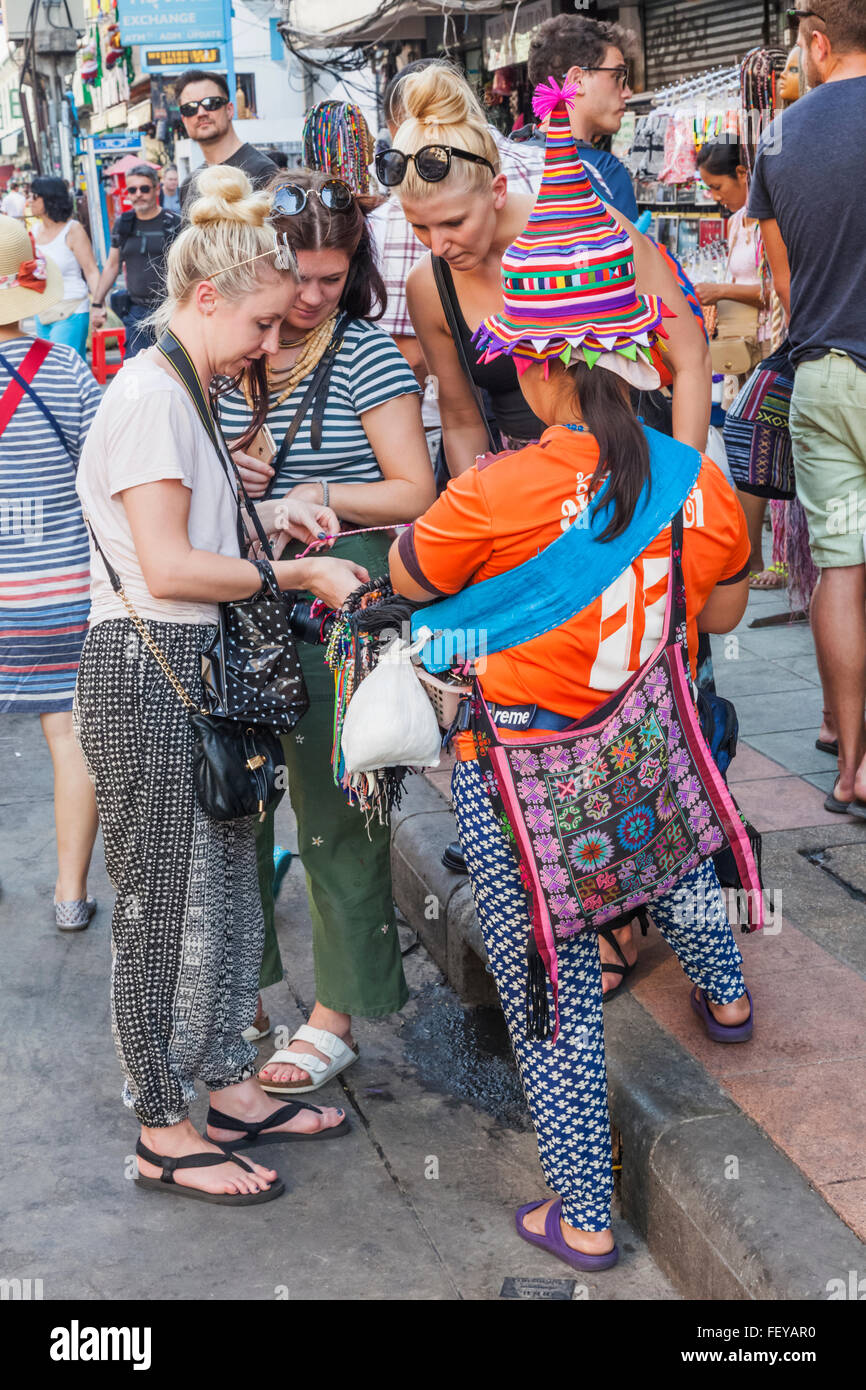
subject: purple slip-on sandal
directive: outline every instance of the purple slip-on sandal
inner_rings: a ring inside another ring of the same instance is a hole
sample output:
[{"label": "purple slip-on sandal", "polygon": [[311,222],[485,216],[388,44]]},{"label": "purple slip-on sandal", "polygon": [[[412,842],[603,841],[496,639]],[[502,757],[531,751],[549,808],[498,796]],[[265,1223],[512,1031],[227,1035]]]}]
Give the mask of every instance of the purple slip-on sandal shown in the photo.
[{"label": "purple slip-on sandal", "polygon": [[531,1232],[524,1226],[524,1217],[543,1204],[544,1199],[519,1207],[515,1215],[515,1222],[518,1235],[527,1242],[546,1250],[576,1269],[589,1273],[607,1269],[618,1263],[619,1253],[616,1244],[610,1252],[600,1255],[585,1254],[568,1246],[562,1234],[560,1223],[562,1208],[562,1198],[552,1203],[545,1220],[545,1231],[542,1236]]},{"label": "purple slip-on sandal", "polygon": [[745,989],[750,1005],[750,1015],[744,1023],[737,1025],[723,1025],[717,1021],[708,1007],[705,992],[696,984],[690,994],[691,1007],[704,1024],[709,1038],[713,1041],[721,1043],[738,1043],[748,1041],[752,1036],[754,1012],[753,1000],[750,991]]}]

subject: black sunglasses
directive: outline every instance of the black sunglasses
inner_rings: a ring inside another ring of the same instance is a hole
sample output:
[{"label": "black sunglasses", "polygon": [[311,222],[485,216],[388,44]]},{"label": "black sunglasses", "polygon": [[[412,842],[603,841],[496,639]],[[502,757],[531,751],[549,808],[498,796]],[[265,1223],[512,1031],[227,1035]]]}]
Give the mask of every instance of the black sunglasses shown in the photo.
[{"label": "black sunglasses", "polygon": [[442,145],[429,145],[421,148],[413,156],[393,148],[381,151],[375,157],[375,172],[380,183],[387,187],[394,187],[400,184],[405,177],[410,159],[414,163],[419,177],[426,182],[435,183],[444,179],[450,171],[453,156],[472,163],[486,166],[495,177],[496,171],[491,162],[485,158],[459,148]]},{"label": "black sunglasses", "polygon": [[208,96],[202,99],[188,101],[179,105],[179,111],[182,117],[189,118],[197,114],[200,107],[207,112],[215,111],[229,104],[229,98],[222,96]]},{"label": "black sunglasses", "polygon": [[296,184],[291,183],[282,185],[275,190],[269,217],[290,216],[299,214],[307,204],[309,192],[314,192],[327,210],[333,212],[347,212],[354,204],[354,195],[348,184],[338,179],[329,179],[321,187],[308,190]]},{"label": "black sunglasses", "polygon": [[131,185],[127,184],[127,191],[129,194],[148,193],[155,189],[155,185],[148,183],[137,185]]}]

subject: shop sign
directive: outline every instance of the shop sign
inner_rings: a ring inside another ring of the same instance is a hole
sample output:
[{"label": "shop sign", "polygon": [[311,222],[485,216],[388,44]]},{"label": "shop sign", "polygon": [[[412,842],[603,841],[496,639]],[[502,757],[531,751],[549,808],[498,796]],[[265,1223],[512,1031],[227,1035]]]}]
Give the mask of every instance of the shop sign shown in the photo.
[{"label": "shop sign", "polygon": [[103,154],[137,149],[141,148],[141,136],[130,132],[114,135],[100,135],[93,139],[93,151],[97,154]]},{"label": "shop sign", "polygon": [[554,0],[532,0],[532,3],[524,3],[517,12],[510,11],[486,20],[484,30],[484,54],[485,68],[489,71],[527,61],[530,44],[544,21],[552,17]]},{"label": "shop sign", "polygon": [[182,47],[226,41],[226,7],[225,0],[163,0],[118,0],[117,9],[123,45],[153,46],[174,45]]},{"label": "shop sign", "polygon": [[166,72],[180,72],[190,67],[202,67],[219,70],[226,67],[223,57],[223,48],[218,45],[211,46],[161,49],[147,48],[141,49],[141,69],[143,73]]}]

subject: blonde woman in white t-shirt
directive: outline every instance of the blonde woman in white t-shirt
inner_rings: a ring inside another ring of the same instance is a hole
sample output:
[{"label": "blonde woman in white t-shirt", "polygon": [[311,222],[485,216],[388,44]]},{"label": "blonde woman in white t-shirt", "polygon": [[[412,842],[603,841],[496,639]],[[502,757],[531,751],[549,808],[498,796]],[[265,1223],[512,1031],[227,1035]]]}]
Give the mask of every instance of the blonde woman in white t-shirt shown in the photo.
[{"label": "blonde woman in white t-shirt", "polygon": [[[185,709],[109,583],[102,559],[92,547],[92,613],[76,691],[76,718],[82,748],[95,784],[109,873],[117,893],[113,919],[112,1019],[116,1045],[126,1079],[124,1097],[143,1127],[137,1149],[140,1182],[146,1187],[234,1206],[267,1201],[284,1191],[274,1170],[227,1156],[219,1146],[327,1138],[348,1132],[343,1111],[272,1100],[256,1081],[257,1051],[242,1035],[255,1017],[263,931],[252,818],[217,823],[202,812],[193,791],[191,731]],[[186,388],[156,347],[126,363],[102,401],[85,445],[78,476],[79,496],[100,546],[183,687],[201,704],[201,653],[214,636],[219,601],[244,600],[260,590],[263,576],[239,551],[234,494]],[[170,250],[162,322],[183,345],[206,393],[214,376],[235,376],[254,359],[277,350],[279,326],[292,305],[297,281],[280,267],[267,193],[254,194],[244,172],[218,165],[202,174],[187,226]],[[368,575],[350,561],[318,557],[273,563],[280,588],[311,591],[336,606]],[[291,502],[279,528],[307,542],[339,528],[328,508]],[[187,1118],[198,1078],[210,1091],[212,1107],[204,1140]],[[259,509],[266,527],[277,531],[277,518],[265,503]]]}]

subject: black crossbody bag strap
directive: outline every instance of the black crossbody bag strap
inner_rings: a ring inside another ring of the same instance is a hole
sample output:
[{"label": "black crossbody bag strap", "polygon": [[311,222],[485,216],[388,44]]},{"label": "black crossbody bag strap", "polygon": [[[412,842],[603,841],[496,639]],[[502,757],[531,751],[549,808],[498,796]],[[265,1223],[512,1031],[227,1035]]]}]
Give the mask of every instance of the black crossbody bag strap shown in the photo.
[{"label": "black crossbody bag strap", "polygon": [[490,452],[499,452],[500,446],[493,436],[487,418],[481,393],[471,374],[471,370],[457,318],[457,306],[453,283],[446,275],[441,257],[431,256],[434,279],[440,299],[464,375],[474,398],[487,435]]},{"label": "black crossbody bag strap", "polygon": [[265,496],[273,486],[288,456],[291,447],[312,403],[314,412],[311,428],[311,447],[317,451],[322,447],[322,428],[330,380],[336,356],[342,347],[345,327],[349,321],[349,314],[344,314],[337,320],[332,338],[317,366],[307,389],[285,434],[277,454],[272,463],[274,474]]},{"label": "black crossbody bag strap", "polygon": [[[224,439],[209,402],[206,398],[196,370],[185,348],[170,331],[166,330],[159,338],[157,346],[179,375],[210,438],[223,470],[227,476],[237,507],[237,530],[240,549],[242,557],[248,545],[248,538],[243,520],[241,501],[252,522],[264,555],[271,561],[274,557],[267,536]],[[232,465],[230,473],[227,458]]]}]

